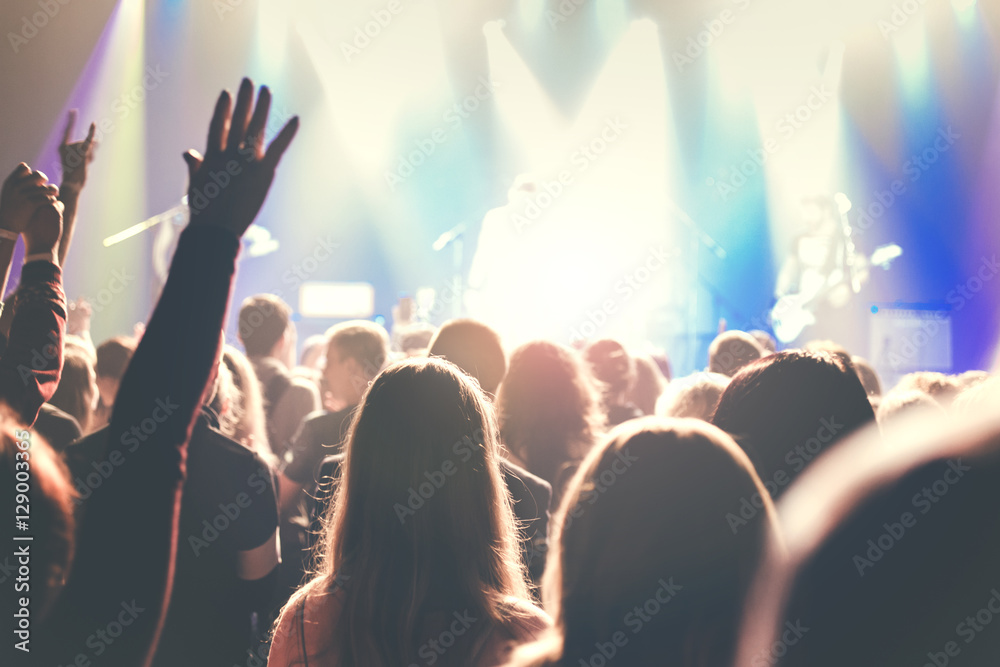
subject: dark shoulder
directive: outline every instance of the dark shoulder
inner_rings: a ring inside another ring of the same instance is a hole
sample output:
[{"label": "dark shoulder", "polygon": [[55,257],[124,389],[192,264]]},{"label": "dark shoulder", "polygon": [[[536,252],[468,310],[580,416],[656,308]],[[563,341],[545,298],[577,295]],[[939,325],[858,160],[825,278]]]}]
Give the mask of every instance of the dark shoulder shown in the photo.
[{"label": "dark shoulder", "polygon": [[248,473],[268,469],[268,465],[257,453],[226,436],[214,427],[205,419],[199,418],[191,437],[190,450],[191,454],[195,460],[202,459],[212,460],[213,469],[230,471],[234,473],[246,471]]}]

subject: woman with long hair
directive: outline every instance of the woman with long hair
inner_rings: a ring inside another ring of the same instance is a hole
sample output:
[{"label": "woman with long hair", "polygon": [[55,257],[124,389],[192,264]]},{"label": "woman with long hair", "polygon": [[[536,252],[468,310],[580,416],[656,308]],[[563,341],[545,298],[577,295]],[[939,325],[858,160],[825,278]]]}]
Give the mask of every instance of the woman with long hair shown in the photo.
[{"label": "woman with long hair", "polygon": [[271,449],[267,436],[262,394],[256,375],[250,362],[244,354],[233,346],[226,344],[223,349],[222,363],[230,372],[232,387],[232,400],[228,408],[228,419],[222,420],[228,424],[231,431],[225,434],[252,450],[274,467],[277,468],[277,458]]},{"label": "woman with long hair", "polygon": [[317,574],[295,594],[282,611],[274,636],[268,665],[396,667],[411,664],[492,665],[503,663],[512,645],[529,640],[548,626],[548,617],[531,604],[517,546],[513,515],[499,465],[499,442],[492,410],[479,387],[453,364],[437,359],[410,359],[387,368],[369,385],[349,431],[341,481],[324,526]]},{"label": "woman with long hair", "polygon": [[557,529],[543,582],[543,600],[556,625],[547,637],[519,651],[513,664],[522,667],[616,664],[635,666],[730,667],[743,606],[753,576],[777,522],[774,506],[748,458],[726,433],[700,420],[646,417],[623,424],[610,433],[606,442],[593,450],[572,481],[555,521]]},{"label": "woman with long hair", "polygon": [[549,482],[553,488],[553,503],[557,503],[573,473],[602,432],[605,423],[599,386],[581,356],[572,349],[549,341],[533,341],[518,347],[511,356],[508,371],[498,392],[497,407],[502,439],[514,462]]}]

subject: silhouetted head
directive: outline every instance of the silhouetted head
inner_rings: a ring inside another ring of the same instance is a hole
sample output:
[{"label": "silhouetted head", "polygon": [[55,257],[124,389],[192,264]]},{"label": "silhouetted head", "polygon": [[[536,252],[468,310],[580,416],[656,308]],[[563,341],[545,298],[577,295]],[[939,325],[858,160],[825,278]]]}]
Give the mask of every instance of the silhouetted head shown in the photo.
[{"label": "silhouetted head", "polygon": [[238,335],[249,357],[275,357],[290,367],[294,360],[295,334],[291,319],[292,310],[288,304],[273,294],[259,294],[246,299],[241,306],[238,325]]},{"label": "silhouetted head", "polygon": [[[773,532],[776,520],[773,506],[750,461],[730,437],[703,421],[643,418],[614,428],[604,443],[593,450],[577,473],[555,518],[556,538],[543,585],[545,606],[557,623],[553,638],[541,643],[547,646],[547,663],[569,666],[588,665],[603,645],[614,649],[614,660],[607,658],[608,664],[639,665],[727,665],[734,648],[743,602],[764,549],[764,537]],[[742,499],[759,499],[758,516],[734,529],[726,515],[739,511]]]},{"label": "silhouetted head", "polygon": [[565,346],[546,341],[534,341],[518,347],[511,356],[507,375],[501,386],[497,400],[498,415],[504,444],[532,472],[551,482],[556,496],[568,480],[567,472],[582,460],[603,427],[604,421],[600,398],[589,370],[577,352]]},{"label": "silhouetted head", "polygon": [[389,335],[382,326],[368,320],[353,320],[338,324],[327,330],[327,348],[323,374],[327,390],[339,408],[355,406],[370,383],[384,367],[389,357]]},{"label": "silhouetted head", "polygon": [[777,498],[798,474],[833,443],[858,428],[874,420],[873,410],[857,374],[846,368],[839,359],[828,354],[799,351],[784,351],[767,357],[748,365],[733,378],[721,398],[712,422],[733,436],[750,456],[762,480]]},{"label": "silhouetted head", "polygon": [[650,355],[633,355],[636,368],[636,380],[629,393],[630,402],[636,406],[645,415],[649,416],[655,413],[656,403],[667,387],[667,380],[661,372],[659,367]]},{"label": "silhouetted head", "polygon": [[453,363],[469,375],[477,380],[485,393],[491,397],[495,396],[497,390],[507,371],[507,358],[499,334],[486,324],[473,319],[462,318],[448,321],[439,328],[429,344],[428,355],[443,358]]},{"label": "silhouetted head", "polygon": [[760,573],[746,617],[738,665],[768,664],[783,667],[809,667],[909,665],[993,665],[1000,654],[1000,633],[994,631],[1000,609],[1000,465],[1000,428],[995,403],[985,422],[970,425],[940,418],[915,417],[882,438],[869,431],[837,448],[804,475],[778,506],[791,560],[770,557]]}]

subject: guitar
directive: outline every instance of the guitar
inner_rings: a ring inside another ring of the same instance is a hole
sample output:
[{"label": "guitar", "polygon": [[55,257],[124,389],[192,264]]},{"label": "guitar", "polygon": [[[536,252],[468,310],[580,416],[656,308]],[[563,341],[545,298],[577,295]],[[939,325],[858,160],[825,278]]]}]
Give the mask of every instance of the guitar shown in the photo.
[{"label": "guitar", "polygon": [[887,244],[877,248],[870,257],[855,255],[849,259],[850,278],[848,282],[841,271],[836,272],[818,288],[805,292],[790,293],[780,298],[771,311],[771,322],[776,338],[783,343],[787,344],[799,337],[805,328],[816,323],[815,310],[824,299],[840,302],[842,306],[848,299],[851,293],[846,291],[848,284],[852,293],[858,293],[871,274],[869,268],[873,266],[888,270],[892,262],[903,254],[902,248],[896,244]]}]

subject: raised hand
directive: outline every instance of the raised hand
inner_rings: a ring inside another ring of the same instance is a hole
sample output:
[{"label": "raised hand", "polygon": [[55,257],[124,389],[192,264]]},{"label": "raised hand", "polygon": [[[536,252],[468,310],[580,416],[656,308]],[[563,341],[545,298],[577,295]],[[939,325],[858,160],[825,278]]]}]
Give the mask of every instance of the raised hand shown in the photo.
[{"label": "raised hand", "polygon": [[96,125],[91,123],[87,136],[83,141],[70,143],[77,117],[77,110],[70,110],[59,151],[62,170],[62,178],[60,190],[63,195],[78,194],[85,184],[87,176],[87,166],[93,159],[97,144],[94,140]]},{"label": "raised hand", "polygon": [[27,258],[33,256],[55,263],[59,263],[57,253],[62,232],[64,204],[57,200],[46,200],[36,208],[22,233],[25,244],[25,254]]},{"label": "raised hand", "polygon": [[223,91],[219,98],[210,124],[206,151],[203,157],[192,149],[183,154],[189,170],[188,202],[191,212],[191,224],[212,224],[224,226],[240,237],[253,221],[263,203],[273,179],[276,167],[298,129],[298,117],[291,118],[265,151],[264,134],[272,96],[266,86],[261,87],[255,108],[252,109],[254,84],[246,77],[239,88],[234,109],[229,91]]},{"label": "raised hand", "polygon": [[32,217],[42,205],[52,205],[60,194],[58,188],[48,182],[46,175],[39,171],[33,171],[24,163],[20,163],[4,182],[0,194],[0,228],[15,233],[23,233]]}]

